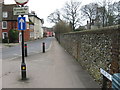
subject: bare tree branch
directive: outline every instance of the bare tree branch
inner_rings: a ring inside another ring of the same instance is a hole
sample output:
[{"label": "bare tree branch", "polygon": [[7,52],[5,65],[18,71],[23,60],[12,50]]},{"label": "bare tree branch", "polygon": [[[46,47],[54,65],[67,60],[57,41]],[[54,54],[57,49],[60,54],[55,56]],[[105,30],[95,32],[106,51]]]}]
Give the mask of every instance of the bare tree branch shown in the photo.
[{"label": "bare tree branch", "polygon": [[64,5],[63,11],[64,15],[63,13],[62,15],[66,21],[69,21],[67,22],[71,23],[73,31],[74,29],[75,31],[76,26],[80,24],[77,23],[81,23],[80,22],[79,18],[80,19],[79,13],[80,15],[80,6],[81,2],[79,2],[71,0],[70,2],[66,2],[65,7]]},{"label": "bare tree branch", "polygon": [[48,20],[52,23],[56,23],[60,21],[61,21],[61,15],[59,10],[56,10],[56,11],[52,13],[48,16]]}]

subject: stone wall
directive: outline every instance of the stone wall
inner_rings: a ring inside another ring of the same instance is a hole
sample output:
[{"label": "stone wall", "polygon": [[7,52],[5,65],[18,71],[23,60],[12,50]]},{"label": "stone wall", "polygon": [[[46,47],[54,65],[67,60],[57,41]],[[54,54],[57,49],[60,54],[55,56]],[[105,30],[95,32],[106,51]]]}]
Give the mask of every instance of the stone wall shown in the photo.
[{"label": "stone wall", "polygon": [[[102,82],[102,76],[100,72],[100,68],[102,68],[111,74],[119,72],[120,62],[120,26],[113,26],[115,27],[111,27],[103,28],[95,30],[91,30],[76,32],[67,33],[60,36],[60,43],[68,52],[69,53],[80,63],[82,67],[88,71],[94,78],[94,79],[100,83]],[[58,39],[59,41],[59,38]]]}]

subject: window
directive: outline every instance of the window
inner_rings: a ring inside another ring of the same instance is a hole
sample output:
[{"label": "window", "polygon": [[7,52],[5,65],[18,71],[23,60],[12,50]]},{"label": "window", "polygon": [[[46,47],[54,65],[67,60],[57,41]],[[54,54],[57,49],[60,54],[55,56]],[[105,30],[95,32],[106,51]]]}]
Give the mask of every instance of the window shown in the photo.
[{"label": "window", "polygon": [[2,29],[7,29],[7,23],[8,22],[4,21],[2,23]]},{"label": "window", "polygon": [[2,33],[3,39],[6,39],[8,36],[7,32],[4,32]]},{"label": "window", "polygon": [[7,18],[8,17],[8,13],[7,12],[3,12],[3,18]]}]

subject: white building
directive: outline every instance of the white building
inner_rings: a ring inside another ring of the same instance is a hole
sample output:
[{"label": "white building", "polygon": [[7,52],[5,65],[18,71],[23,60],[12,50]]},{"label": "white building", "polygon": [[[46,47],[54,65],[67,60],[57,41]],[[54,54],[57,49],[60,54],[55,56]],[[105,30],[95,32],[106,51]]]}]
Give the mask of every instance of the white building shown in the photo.
[{"label": "white building", "polygon": [[38,16],[33,13],[29,15],[30,29],[31,30],[30,34],[30,38],[36,39],[43,38],[43,27],[42,29],[43,25],[43,20],[38,17],[36,17]]}]

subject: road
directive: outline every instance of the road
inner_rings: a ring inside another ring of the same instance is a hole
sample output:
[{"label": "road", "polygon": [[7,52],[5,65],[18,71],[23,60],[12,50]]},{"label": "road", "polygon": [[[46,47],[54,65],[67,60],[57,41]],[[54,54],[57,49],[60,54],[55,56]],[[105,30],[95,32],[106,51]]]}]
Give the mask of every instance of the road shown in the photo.
[{"label": "road", "polygon": [[[27,42],[28,48],[28,55],[36,53],[42,52],[42,46],[43,40],[46,44],[46,50],[48,50],[51,43],[52,38],[43,38],[45,39],[34,40],[36,41]],[[2,58],[3,60],[10,59],[8,60],[14,59],[21,56],[22,54],[21,44],[15,46],[14,47],[4,48],[2,50]]]}]

